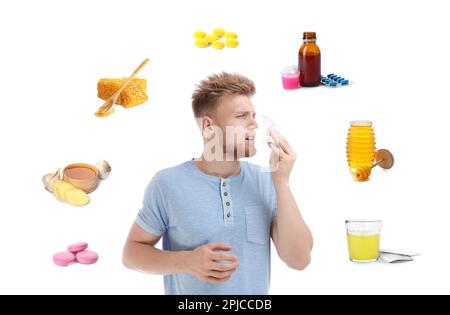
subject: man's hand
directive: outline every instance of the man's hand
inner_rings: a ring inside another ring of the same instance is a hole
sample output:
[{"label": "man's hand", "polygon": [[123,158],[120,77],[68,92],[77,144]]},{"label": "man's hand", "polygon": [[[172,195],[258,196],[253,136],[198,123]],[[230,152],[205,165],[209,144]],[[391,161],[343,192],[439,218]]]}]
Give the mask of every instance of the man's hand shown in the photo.
[{"label": "man's hand", "polygon": [[[210,243],[198,247],[192,251],[186,252],[185,263],[185,270],[199,279],[213,283],[221,283],[230,279],[232,274],[234,273],[239,266],[239,263],[236,256],[222,252],[223,251],[228,251],[232,249],[232,247],[224,244],[214,244]],[[217,261],[228,261],[225,263],[220,263]]]},{"label": "man's hand", "polygon": [[297,157],[296,153],[293,150],[288,141],[277,132],[270,131],[270,135],[274,141],[274,143],[268,142],[269,146],[272,150],[270,162],[270,168],[272,172],[272,177],[274,184],[287,183],[289,182],[289,177]]}]

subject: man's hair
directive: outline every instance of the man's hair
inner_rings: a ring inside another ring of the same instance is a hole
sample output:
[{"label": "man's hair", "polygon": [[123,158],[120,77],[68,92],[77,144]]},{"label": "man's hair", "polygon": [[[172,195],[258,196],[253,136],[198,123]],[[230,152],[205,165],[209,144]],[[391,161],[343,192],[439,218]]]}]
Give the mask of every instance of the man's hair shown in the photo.
[{"label": "man's hair", "polygon": [[234,73],[233,74],[222,72],[223,73],[210,75],[206,80],[202,80],[197,86],[192,96],[192,109],[196,118],[200,118],[213,112],[217,107],[219,98],[226,95],[242,95],[250,97],[254,95],[256,91],[254,83],[245,76]]}]

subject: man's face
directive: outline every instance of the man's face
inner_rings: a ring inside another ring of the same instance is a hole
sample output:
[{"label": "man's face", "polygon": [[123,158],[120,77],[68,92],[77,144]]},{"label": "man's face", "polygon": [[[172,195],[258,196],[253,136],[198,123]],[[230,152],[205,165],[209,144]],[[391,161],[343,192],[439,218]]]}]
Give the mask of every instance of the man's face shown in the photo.
[{"label": "man's face", "polygon": [[255,139],[256,134],[255,130],[258,126],[255,120],[256,113],[249,97],[241,95],[234,95],[232,96],[222,96],[219,100],[217,108],[212,118],[213,124],[221,129],[222,133],[223,148],[225,155],[229,158],[237,159],[245,157],[250,157],[256,154]]}]

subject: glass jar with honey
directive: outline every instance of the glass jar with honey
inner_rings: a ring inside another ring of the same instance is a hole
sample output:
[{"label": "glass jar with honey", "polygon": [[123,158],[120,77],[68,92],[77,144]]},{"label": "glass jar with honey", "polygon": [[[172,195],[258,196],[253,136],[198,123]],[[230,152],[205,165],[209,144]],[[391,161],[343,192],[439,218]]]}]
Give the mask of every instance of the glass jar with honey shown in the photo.
[{"label": "glass jar with honey", "polygon": [[[354,180],[359,181],[366,181],[369,179],[370,173],[375,157],[376,145],[374,131],[371,121],[352,121],[348,132],[347,143],[347,159],[351,174]],[[358,175],[358,170],[363,168],[365,168],[370,172],[361,179]]]}]

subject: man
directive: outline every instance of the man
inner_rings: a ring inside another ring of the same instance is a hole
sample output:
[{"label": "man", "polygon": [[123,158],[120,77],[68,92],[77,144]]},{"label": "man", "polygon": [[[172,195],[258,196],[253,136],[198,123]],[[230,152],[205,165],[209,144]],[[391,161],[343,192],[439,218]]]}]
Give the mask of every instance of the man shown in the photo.
[{"label": "man", "polygon": [[[247,78],[238,74],[220,73],[200,82],[192,96],[192,106],[204,138],[204,150],[200,158],[157,172],[146,190],[143,205],[130,232],[124,248],[123,261],[125,266],[148,273],[165,275],[164,280],[166,294],[268,294],[270,278],[270,236],[281,259],[291,268],[302,270],[309,264],[313,241],[312,236],[300,213],[289,185],[289,178],[296,156],[289,143],[276,133],[271,134],[275,143],[268,143],[272,150],[271,164],[275,166],[271,172],[262,172],[260,168],[247,162],[239,162],[240,158],[249,157],[255,154],[255,130],[258,126],[255,120],[255,110],[250,99],[255,94],[255,85]],[[163,251],[154,247],[163,237]]]}]

